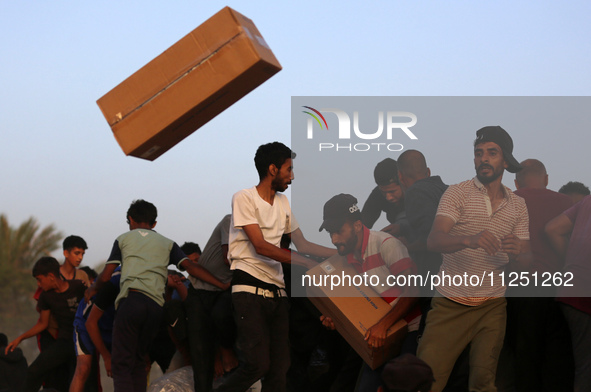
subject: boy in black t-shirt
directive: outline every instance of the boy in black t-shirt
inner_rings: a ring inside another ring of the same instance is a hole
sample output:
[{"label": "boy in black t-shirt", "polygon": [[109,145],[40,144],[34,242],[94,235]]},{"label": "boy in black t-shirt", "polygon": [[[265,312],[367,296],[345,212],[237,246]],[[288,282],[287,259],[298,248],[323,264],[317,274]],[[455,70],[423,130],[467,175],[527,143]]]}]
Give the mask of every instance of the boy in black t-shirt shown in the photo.
[{"label": "boy in black t-shirt", "polygon": [[54,257],[43,257],[38,260],[33,268],[33,275],[36,279],[39,287],[43,290],[38,301],[38,305],[41,311],[40,317],[36,324],[9,344],[6,348],[5,352],[13,351],[22,340],[35,336],[47,328],[50,315],[54,316],[57,321],[59,331],[56,341],[46,348],[29,367],[27,371],[26,383],[24,391],[37,392],[42,384],[45,376],[55,368],[64,363],[75,365],[75,355],[72,337],[73,333],[73,322],[79,302],[83,297],[86,286],[79,280],[65,281],[60,276],[60,265]]}]

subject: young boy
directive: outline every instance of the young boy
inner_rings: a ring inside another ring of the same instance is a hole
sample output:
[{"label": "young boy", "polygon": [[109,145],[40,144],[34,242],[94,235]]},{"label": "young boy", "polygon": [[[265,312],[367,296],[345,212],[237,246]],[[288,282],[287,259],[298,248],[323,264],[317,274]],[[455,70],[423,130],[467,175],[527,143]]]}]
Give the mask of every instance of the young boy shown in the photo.
[{"label": "young boy", "polygon": [[84,256],[87,245],[84,239],[75,235],[70,235],[63,240],[63,252],[65,259],[60,268],[60,272],[64,280],[71,280],[75,279],[82,280],[87,287],[91,285],[87,273],[79,268]]},{"label": "young boy", "polygon": [[[78,236],[70,235],[63,240],[63,247],[64,263],[60,266],[59,273],[63,280],[71,280],[76,279],[81,281],[88,287],[90,284],[87,272],[77,269],[83,259],[87,245],[84,239]],[[53,370],[44,381],[45,388],[54,388],[58,390],[64,390],[68,388],[67,380],[70,370],[67,363],[62,366]],[[52,314],[49,320],[47,328],[37,337],[39,350],[42,352],[47,347],[53,344],[58,334],[58,324]],[[42,292],[42,288],[38,287],[34,295],[34,299],[38,300]]]},{"label": "young boy", "polygon": [[74,322],[74,341],[77,358],[76,368],[69,392],[98,391],[100,383],[100,374],[93,374],[98,363],[95,359],[99,353],[103,358],[107,375],[111,377],[111,351],[112,335],[115,312],[115,300],[119,293],[121,270],[119,266],[112,275],[110,281],[106,283],[90,302],[80,301]]},{"label": "young boy", "polygon": [[79,302],[84,297],[85,285],[79,280],[65,281],[60,277],[60,265],[54,257],[43,257],[38,260],[33,268],[32,274],[36,278],[38,285],[43,291],[39,298],[38,305],[41,314],[39,320],[33,327],[10,343],[6,348],[5,353],[13,351],[21,341],[36,335],[45,330],[48,326],[50,315],[54,316],[58,324],[58,332],[57,339],[42,351],[37,358],[28,368],[25,387],[24,391],[37,392],[42,384],[45,376],[55,368],[65,363],[72,364],[72,370],[75,359],[74,347],[72,338],[74,318]]},{"label": "young boy", "polygon": [[159,329],[163,312],[165,286],[167,281],[167,265],[176,265],[193,275],[227,290],[230,285],[221,283],[205,269],[191,262],[173,241],[153,231],[156,224],[157,210],[153,204],[143,200],[137,200],[132,203],[127,212],[127,219],[130,231],[119,236],[116,240],[105,267],[95,282],[85,294],[88,301],[102,285],[109,280],[116,267],[121,264],[122,271],[120,285],[120,293],[116,300],[117,313],[113,333],[112,369],[115,392],[130,392],[145,391],[147,382],[146,363],[150,345]]}]

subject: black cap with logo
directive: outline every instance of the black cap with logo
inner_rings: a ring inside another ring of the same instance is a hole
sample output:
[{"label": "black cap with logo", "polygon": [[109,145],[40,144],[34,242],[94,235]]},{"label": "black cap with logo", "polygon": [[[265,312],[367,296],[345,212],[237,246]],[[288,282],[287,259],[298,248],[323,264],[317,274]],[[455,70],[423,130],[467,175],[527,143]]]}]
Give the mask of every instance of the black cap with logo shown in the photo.
[{"label": "black cap with logo", "polygon": [[354,196],[347,194],[342,194],[342,193],[333,197],[325,203],[323,213],[323,222],[318,231],[326,230],[330,233],[338,231],[346,221],[351,220],[355,221],[361,219],[361,212],[357,204],[357,200]]}]

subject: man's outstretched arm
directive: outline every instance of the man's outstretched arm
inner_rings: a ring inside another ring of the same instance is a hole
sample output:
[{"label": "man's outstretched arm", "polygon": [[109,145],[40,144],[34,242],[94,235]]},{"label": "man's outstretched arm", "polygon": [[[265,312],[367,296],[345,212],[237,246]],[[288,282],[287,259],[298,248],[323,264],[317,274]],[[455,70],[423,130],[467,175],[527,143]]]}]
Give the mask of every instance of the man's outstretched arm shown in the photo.
[{"label": "man's outstretched arm", "polygon": [[286,263],[290,263],[302,265],[306,267],[311,268],[317,264],[313,261],[295,253],[290,252],[274,245],[265,240],[259,225],[257,224],[250,224],[242,227],[245,233],[254,247],[257,254],[268,257],[279,262]]},{"label": "man's outstretched arm", "polygon": [[337,252],[336,248],[330,248],[313,243],[309,241],[304,237],[303,233],[299,227],[290,234],[292,240],[296,247],[298,251],[303,253],[326,258],[330,257],[336,254]]}]

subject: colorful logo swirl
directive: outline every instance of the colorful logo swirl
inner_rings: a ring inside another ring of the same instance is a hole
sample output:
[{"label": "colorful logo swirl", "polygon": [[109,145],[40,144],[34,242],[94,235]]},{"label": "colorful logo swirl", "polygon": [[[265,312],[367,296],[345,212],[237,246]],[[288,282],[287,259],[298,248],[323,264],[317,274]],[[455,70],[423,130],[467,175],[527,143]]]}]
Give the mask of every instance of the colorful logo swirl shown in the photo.
[{"label": "colorful logo swirl", "polygon": [[[307,106],[301,106],[312,111],[317,114],[321,118],[325,125],[327,130],[328,130],[328,126],[326,121],[323,115],[317,110],[311,107]],[[308,111],[301,111],[311,116],[317,121],[321,128],[322,130],[323,128],[323,126],[320,120],[317,116],[312,113],[311,113]]]}]

